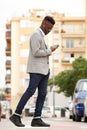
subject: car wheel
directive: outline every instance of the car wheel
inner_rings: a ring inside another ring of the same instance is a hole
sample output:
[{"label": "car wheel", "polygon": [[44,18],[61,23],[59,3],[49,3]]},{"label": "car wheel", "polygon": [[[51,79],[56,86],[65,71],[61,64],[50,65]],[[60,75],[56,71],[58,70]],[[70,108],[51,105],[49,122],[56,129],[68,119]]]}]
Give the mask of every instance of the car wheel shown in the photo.
[{"label": "car wheel", "polygon": [[73,121],[77,121],[75,119],[75,116],[73,112],[72,119]]},{"label": "car wheel", "polygon": [[75,117],[75,121],[80,122],[81,122],[81,117],[76,114]]},{"label": "car wheel", "polygon": [[87,122],[87,109],[86,111],[87,102],[85,102],[84,107],[84,112],[83,121],[86,122]]},{"label": "car wheel", "polygon": [[85,115],[84,120],[84,122],[87,122],[87,117]]},{"label": "car wheel", "polygon": [[72,115],[69,115],[69,119],[72,119]]},{"label": "car wheel", "polygon": [[84,117],[83,118],[84,122],[87,122],[87,117],[85,113],[85,110],[84,112]]}]

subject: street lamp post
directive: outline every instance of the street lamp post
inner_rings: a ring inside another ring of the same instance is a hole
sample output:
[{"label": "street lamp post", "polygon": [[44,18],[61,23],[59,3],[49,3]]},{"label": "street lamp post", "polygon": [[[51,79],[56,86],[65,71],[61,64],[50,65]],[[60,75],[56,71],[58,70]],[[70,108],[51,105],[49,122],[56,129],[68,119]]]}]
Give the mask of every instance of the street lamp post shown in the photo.
[{"label": "street lamp post", "polygon": [[54,85],[52,90],[53,92],[53,113],[52,117],[57,117],[57,115],[55,113],[55,94],[57,90],[57,86]]},{"label": "street lamp post", "polygon": [[[55,110],[55,83],[54,70],[54,62],[53,65],[53,86],[52,90],[53,94],[53,113],[52,117],[56,117]],[[52,60],[53,60],[53,59],[52,58]]]}]

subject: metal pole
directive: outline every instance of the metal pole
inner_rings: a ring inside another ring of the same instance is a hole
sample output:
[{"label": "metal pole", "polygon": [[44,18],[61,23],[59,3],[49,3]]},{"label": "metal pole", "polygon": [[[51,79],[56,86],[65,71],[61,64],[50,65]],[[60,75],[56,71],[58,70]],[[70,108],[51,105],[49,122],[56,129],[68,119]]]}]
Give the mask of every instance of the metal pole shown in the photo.
[{"label": "metal pole", "polygon": [[[55,85],[55,81],[54,72],[54,62],[53,65],[53,116],[51,117],[56,117],[55,110],[55,87],[54,89]],[[52,59],[53,61],[53,58]]]}]

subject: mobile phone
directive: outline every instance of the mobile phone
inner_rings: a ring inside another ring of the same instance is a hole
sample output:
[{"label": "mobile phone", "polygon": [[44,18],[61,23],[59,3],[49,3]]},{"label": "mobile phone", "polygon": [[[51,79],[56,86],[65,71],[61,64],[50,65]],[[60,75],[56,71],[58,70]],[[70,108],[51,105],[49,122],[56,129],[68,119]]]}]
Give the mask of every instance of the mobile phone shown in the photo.
[{"label": "mobile phone", "polygon": [[53,46],[55,46],[55,48],[57,48],[59,47],[59,44],[57,44]]}]

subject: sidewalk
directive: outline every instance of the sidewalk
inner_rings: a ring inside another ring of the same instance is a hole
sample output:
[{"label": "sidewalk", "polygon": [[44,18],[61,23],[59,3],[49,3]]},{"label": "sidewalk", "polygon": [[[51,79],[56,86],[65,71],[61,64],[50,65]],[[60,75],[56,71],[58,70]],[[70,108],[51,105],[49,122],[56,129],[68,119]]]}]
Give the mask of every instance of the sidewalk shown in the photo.
[{"label": "sidewalk", "polygon": [[[22,121],[25,125],[25,127],[16,127],[12,122],[11,123],[9,119],[1,119],[0,124],[0,130],[15,130],[19,129],[28,130],[35,130],[33,129],[38,130],[43,130],[43,129],[47,130],[51,129],[49,130],[53,130],[53,127],[57,125],[58,121],[60,121],[64,119],[62,118],[43,118],[44,121],[52,125],[50,126],[52,127],[31,127],[30,123],[31,124],[32,117],[24,117],[22,120]],[[59,130],[57,129],[59,128],[55,129],[55,130]],[[66,119],[65,117],[64,120]]]}]

